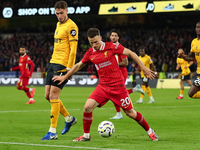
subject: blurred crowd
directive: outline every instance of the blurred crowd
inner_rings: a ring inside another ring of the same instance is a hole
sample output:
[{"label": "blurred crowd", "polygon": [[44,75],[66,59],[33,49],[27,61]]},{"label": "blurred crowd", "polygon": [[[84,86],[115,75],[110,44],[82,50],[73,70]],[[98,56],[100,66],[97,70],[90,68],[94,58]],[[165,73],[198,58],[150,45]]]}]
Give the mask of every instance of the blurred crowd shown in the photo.
[{"label": "blurred crowd", "polygon": [[[194,37],[194,30],[183,28],[185,29],[155,29],[147,30],[143,29],[139,30],[133,30],[129,28],[120,31],[120,42],[123,46],[128,48],[138,54],[139,48],[145,48],[146,54],[150,55],[156,67],[158,72],[164,71],[169,72],[175,72],[176,64],[177,52],[178,48],[182,47],[187,55],[190,50],[190,46],[191,42]],[[53,52],[53,40],[54,32],[50,33],[18,33],[11,35],[13,36],[5,37],[0,39],[0,71],[9,71],[11,67],[18,65],[19,53],[19,47],[22,45],[26,47],[27,53],[31,58],[35,64],[35,71],[39,72],[46,71],[47,68]],[[86,51],[90,46],[86,36],[86,32],[80,31],[79,34],[79,40],[78,45],[76,62],[79,62],[82,58]],[[103,30],[101,33],[104,41],[109,41],[109,30]],[[95,70],[93,65],[88,65],[81,70],[84,71],[88,71],[91,75]],[[131,71],[131,64],[133,63],[130,59],[129,62],[128,71]],[[191,66],[191,71],[195,71],[196,63]]]}]

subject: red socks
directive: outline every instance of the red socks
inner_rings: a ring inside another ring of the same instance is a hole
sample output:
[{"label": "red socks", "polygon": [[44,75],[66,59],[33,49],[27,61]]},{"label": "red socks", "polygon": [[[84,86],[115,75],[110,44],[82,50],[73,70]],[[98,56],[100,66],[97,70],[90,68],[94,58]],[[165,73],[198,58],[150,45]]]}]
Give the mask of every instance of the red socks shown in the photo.
[{"label": "red socks", "polygon": [[85,113],[84,111],[83,116],[83,125],[84,133],[90,133],[90,128],[93,120],[92,116],[92,112],[90,113]]},{"label": "red socks", "polygon": [[149,126],[145,119],[143,118],[142,113],[141,115],[138,111],[137,114],[137,118],[136,116],[135,121],[137,121],[139,125],[140,124],[145,130],[146,131],[148,131],[150,127]]}]

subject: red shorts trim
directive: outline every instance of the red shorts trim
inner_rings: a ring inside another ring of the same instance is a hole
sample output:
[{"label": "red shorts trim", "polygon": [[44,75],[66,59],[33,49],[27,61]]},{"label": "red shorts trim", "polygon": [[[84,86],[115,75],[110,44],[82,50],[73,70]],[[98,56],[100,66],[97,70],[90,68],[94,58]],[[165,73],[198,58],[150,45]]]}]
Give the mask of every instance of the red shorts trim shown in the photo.
[{"label": "red shorts trim", "polygon": [[98,107],[102,107],[104,105],[110,100],[114,103],[120,107],[124,110],[131,110],[133,107],[131,101],[131,100],[126,89],[125,85],[121,87],[118,89],[112,89],[108,87],[104,87],[100,85],[98,85],[89,97],[89,99],[94,99],[97,103],[98,101],[99,105]]},{"label": "red shorts trim", "polygon": [[28,86],[29,78],[22,78],[20,77],[17,83],[18,86]]}]

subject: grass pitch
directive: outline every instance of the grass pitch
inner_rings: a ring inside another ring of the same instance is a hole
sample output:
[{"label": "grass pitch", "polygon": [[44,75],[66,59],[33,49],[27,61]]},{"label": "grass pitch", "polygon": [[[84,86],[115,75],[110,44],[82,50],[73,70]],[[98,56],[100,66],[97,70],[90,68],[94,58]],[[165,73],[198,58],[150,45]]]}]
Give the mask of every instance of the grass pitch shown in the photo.
[{"label": "grass pitch", "polygon": [[[155,130],[159,137],[159,142],[152,142],[149,138],[144,130],[135,121],[130,119],[123,113],[123,119],[119,120],[111,120],[109,118],[114,116],[116,113],[113,103],[109,102],[101,108],[96,108],[93,113],[93,122],[91,128],[91,142],[72,142],[73,139],[83,134],[82,123],[83,107],[87,98],[94,89],[95,88],[81,87],[64,87],[61,93],[60,98],[70,113],[78,119],[78,123],[72,127],[68,133],[64,135],[60,135],[64,125],[64,119],[60,114],[57,128],[58,140],[42,141],[41,139],[48,131],[50,124],[50,103],[44,99],[44,87],[36,87],[36,93],[34,98],[37,103],[28,105],[24,104],[28,101],[28,99],[23,91],[19,91],[14,87],[0,87],[0,150],[47,150],[58,150],[65,149],[72,150],[97,149],[106,150],[110,149],[139,150],[187,150],[200,149],[199,141],[200,137],[200,99],[192,99],[187,96],[188,88],[184,92],[184,99],[180,100],[175,99],[179,94],[179,89],[152,89],[153,96],[156,102],[153,104],[148,104],[149,98],[147,94],[145,95],[143,104],[136,104],[135,102],[139,99],[140,95],[139,93],[133,93],[130,95],[136,111],[142,113],[144,117],[151,127]],[[112,121],[115,126],[115,133],[109,138],[104,138],[99,135],[97,131],[98,124],[104,120],[108,120]]]}]

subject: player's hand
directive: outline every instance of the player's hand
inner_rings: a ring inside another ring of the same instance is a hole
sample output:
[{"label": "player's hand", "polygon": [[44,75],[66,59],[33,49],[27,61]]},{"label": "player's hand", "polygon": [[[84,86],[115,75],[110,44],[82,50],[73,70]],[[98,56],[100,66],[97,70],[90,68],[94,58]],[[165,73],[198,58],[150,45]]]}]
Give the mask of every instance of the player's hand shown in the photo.
[{"label": "player's hand", "polygon": [[13,71],[11,67],[10,71],[12,72]]},{"label": "player's hand", "polygon": [[155,72],[145,67],[141,70],[143,70],[145,76],[149,76],[147,77],[151,80],[155,78]]},{"label": "player's hand", "polygon": [[184,52],[181,48],[178,52],[178,56],[176,57],[181,58],[184,56]]},{"label": "player's hand", "polygon": [[58,84],[58,85],[62,84],[65,80],[64,76],[55,76],[52,78],[53,82],[60,81]]}]

